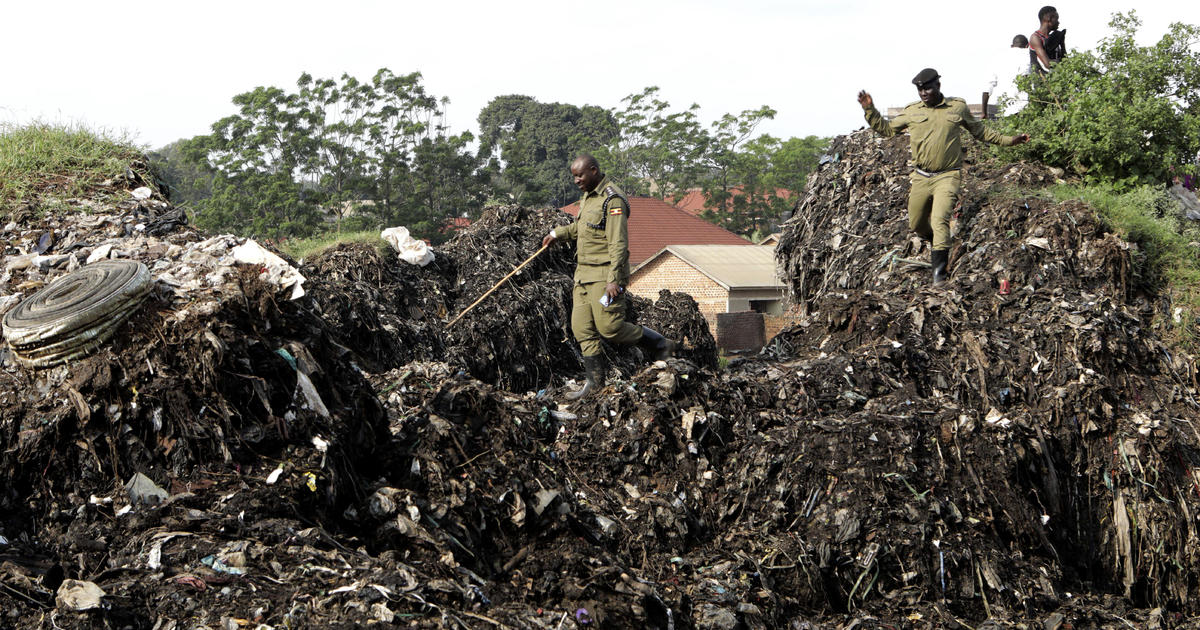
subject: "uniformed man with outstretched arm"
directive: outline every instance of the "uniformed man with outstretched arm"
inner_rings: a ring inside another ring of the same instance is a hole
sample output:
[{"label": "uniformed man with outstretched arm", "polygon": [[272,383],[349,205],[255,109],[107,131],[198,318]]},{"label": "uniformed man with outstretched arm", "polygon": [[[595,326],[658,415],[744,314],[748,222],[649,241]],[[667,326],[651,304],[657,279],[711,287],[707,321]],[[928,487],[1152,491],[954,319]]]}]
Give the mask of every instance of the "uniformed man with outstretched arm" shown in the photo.
[{"label": "uniformed man with outstretched arm", "polygon": [[586,382],[582,388],[566,396],[572,400],[580,398],[603,385],[607,368],[602,355],[601,338],[611,343],[622,345],[639,344],[652,360],[665,359],[673,353],[674,344],[649,328],[625,322],[626,302],[625,288],[629,278],[628,221],[630,210],[628,202],[618,187],[605,177],[595,158],[587,154],[581,154],[572,162],[570,169],[576,185],[583,191],[578,219],[569,225],[557,227],[543,238],[543,247],[569,238],[577,242],[577,265],[574,277],[573,302],[571,320],[572,331],[580,345],[586,372]]},{"label": "uniformed man with outstretched arm", "polygon": [[933,269],[933,283],[938,284],[946,280],[950,241],[949,219],[958,199],[962,176],[963,148],[960,127],[979,140],[1006,146],[1021,144],[1029,140],[1029,135],[1005,136],[987,127],[973,116],[962,99],[944,97],[940,91],[940,76],[933,68],[925,68],[912,81],[917,87],[920,100],[910,104],[891,121],[885,121],[873,104],[872,98],[867,91],[859,91],[858,98],[866,119],[873,130],[888,138],[906,130],[910,137],[911,154],[916,167],[910,176],[911,186],[908,202],[909,228],[925,239],[932,241],[931,261]]}]

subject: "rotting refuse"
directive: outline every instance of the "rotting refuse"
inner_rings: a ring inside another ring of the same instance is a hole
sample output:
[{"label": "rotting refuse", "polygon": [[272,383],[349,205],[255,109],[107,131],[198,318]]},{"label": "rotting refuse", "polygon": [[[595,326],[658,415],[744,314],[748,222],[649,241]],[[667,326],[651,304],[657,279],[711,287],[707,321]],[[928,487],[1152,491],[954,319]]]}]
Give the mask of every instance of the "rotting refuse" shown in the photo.
[{"label": "rotting refuse", "polygon": [[[1037,164],[969,164],[949,281],[937,290],[901,259],[922,259],[923,245],[906,234],[904,145],[860,132],[836,139],[776,249],[796,301],[796,320],[763,354],[718,368],[714,342],[692,298],[666,293],[654,303],[634,299],[633,316],[686,343],[676,358],[647,365],[635,351],[615,351],[607,387],[567,407],[552,392],[581,367],[566,323],[572,267],[568,247],[545,252],[448,331],[443,324],[533,252],[548,227],[570,219],[556,211],[496,206],[419,268],[369,245],[342,245],[294,267],[309,281],[297,301],[259,267],[236,264],[229,253],[241,239],[201,234],[182,224],[155,236],[134,229],[171,210],[139,199],[101,215],[50,216],[9,227],[7,256],[27,255],[48,230],[57,236],[42,255],[69,257],[9,270],[0,285],[3,296],[52,279],[107,244],[105,256],[138,260],[155,272],[156,290],[123,331],[93,355],[39,372],[7,362],[0,371],[0,463],[8,481],[0,492],[0,604],[5,624],[35,626],[54,611],[58,627],[355,627],[379,622],[426,628],[762,628],[1125,627],[1196,628],[1200,554],[1190,542],[1200,504],[1195,361],[1159,338],[1168,309],[1132,275],[1133,246],[1108,233],[1084,204],[987,193],[1013,182],[1032,188],[1056,176]],[[55,596],[66,580],[89,581],[103,591],[100,608],[55,611]],[[123,482],[139,473],[154,481],[167,498],[131,509]]]}]

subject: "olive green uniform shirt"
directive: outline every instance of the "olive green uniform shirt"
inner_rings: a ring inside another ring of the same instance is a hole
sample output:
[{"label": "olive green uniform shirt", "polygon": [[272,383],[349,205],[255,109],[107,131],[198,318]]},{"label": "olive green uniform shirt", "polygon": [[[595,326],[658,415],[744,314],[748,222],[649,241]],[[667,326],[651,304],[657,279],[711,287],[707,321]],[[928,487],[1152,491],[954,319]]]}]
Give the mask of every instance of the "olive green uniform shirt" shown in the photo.
[{"label": "olive green uniform shirt", "polygon": [[930,108],[920,101],[909,104],[900,114],[890,121],[885,121],[874,105],[864,109],[864,115],[871,128],[885,137],[891,137],[907,129],[910,136],[912,158],[919,169],[933,173],[959,169],[962,165],[963,149],[959,127],[964,128],[978,140],[1008,146],[1014,145],[1017,137],[1003,135],[987,127],[971,114],[965,101],[959,98],[945,98],[938,104]]},{"label": "olive green uniform shirt", "polygon": [[[593,190],[582,195],[580,202],[580,211],[576,221],[566,226],[560,226],[554,229],[555,238],[574,238],[577,243],[577,265],[574,278],[577,283],[604,282],[626,286],[630,273],[628,239],[628,224],[629,208],[621,190],[606,177]],[[607,210],[603,208],[605,200],[610,197]]]}]

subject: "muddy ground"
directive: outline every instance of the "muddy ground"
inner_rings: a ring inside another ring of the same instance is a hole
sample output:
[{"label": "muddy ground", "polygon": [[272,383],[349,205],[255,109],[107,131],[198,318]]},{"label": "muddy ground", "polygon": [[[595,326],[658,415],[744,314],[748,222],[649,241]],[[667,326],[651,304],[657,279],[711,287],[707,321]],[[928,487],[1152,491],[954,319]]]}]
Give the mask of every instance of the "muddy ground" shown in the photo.
[{"label": "muddy ground", "polygon": [[[296,264],[308,294],[295,300],[258,266],[234,264],[227,253],[240,239],[213,238],[166,218],[174,209],[161,195],[69,213],[30,206],[9,213],[6,262],[29,253],[50,231],[55,247],[0,276],[0,297],[31,293],[108,243],[119,257],[145,261],[159,280],[152,299],[101,352],[63,367],[31,372],[6,357],[0,375],[0,455],[6,480],[0,504],[0,626],[83,628],[349,628],[363,625],[480,628],[1198,628],[1196,520],[1200,503],[1200,447],[1194,359],[1168,344],[1170,307],[1142,279],[1136,247],[1117,238],[1082,203],[1053,203],[1037,191],[1057,175],[1039,164],[969,165],[948,286],[928,287],[927,247],[906,232],[907,146],[861,132],[836,139],[776,250],[796,303],[796,322],[758,356],[719,367],[712,338],[691,297],[666,293],[656,302],[634,299],[630,316],[684,343],[679,357],[647,365],[637,350],[612,348],[608,387],[571,406],[559,402],[582,368],[567,320],[573,253],[568,246],[548,251],[451,328],[446,323],[536,249],[548,227],[570,219],[555,211],[497,206],[418,268],[375,246],[345,245]],[[125,484],[140,472],[169,497],[159,503],[133,505]],[[89,582],[105,593],[84,611],[67,596],[83,588]]]}]

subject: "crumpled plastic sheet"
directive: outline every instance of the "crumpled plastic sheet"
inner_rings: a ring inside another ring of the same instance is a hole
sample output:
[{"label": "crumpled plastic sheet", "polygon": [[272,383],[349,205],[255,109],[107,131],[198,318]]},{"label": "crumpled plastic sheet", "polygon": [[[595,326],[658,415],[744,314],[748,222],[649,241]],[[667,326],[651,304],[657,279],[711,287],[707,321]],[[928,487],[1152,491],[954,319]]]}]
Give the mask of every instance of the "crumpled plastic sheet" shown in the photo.
[{"label": "crumpled plastic sheet", "polygon": [[248,239],[243,243],[232,250],[233,257],[238,263],[262,265],[265,269],[265,274],[270,282],[284,288],[290,287],[292,291],[289,300],[295,300],[305,295],[303,284],[306,280],[297,269],[275,254],[267,250],[252,239]]},{"label": "crumpled plastic sheet", "polygon": [[381,238],[388,242],[399,255],[401,259],[408,263],[418,265],[423,267],[433,261],[435,256],[431,248],[423,241],[412,238],[406,227],[392,227],[381,231]]}]

